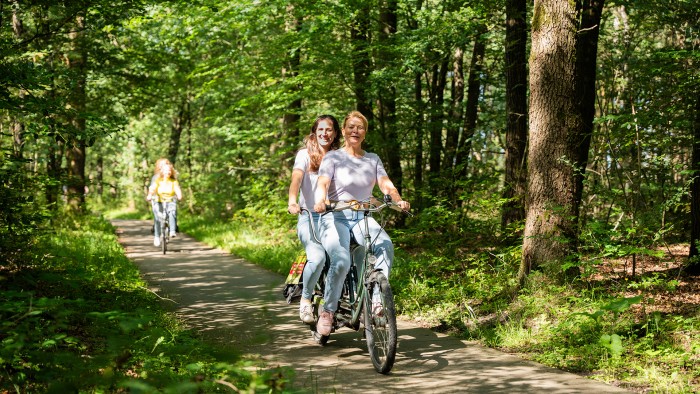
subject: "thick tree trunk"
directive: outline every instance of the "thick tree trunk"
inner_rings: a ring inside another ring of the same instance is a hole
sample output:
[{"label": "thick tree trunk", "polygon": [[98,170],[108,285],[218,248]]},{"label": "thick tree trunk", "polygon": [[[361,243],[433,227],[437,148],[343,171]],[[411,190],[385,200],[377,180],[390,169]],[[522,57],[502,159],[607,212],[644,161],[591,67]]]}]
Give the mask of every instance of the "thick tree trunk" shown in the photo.
[{"label": "thick tree trunk", "polygon": [[576,218],[578,211],[576,193],[576,163],[579,158],[579,144],[577,132],[581,129],[582,120],[577,107],[575,62],[576,56],[577,11],[575,4],[566,0],[545,1],[535,0],[532,22],[532,48],[530,56],[530,136],[528,157],[529,171],[522,261],[518,278],[522,285],[532,268],[547,268],[550,274],[561,274],[561,266],[573,255],[577,237]]},{"label": "thick tree trunk", "polygon": [[[388,174],[397,188],[401,193],[403,182],[403,174],[401,164],[401,150],[397,149],[400,143],[399,137],[396,128],[396,88],[393,84],[387,83],[379,89],[377,105],[377,110],[380,120],[380,134],[383,141],[382,147],[383,155],[387,161],[385,166]],[[392,53],[394,37],[397,29],[397,0],[384,0],[381,4],[379,40],[378,66],[388,71],[391,67],[391,63],[394,58]]]},{"label": "thick tree trunk", "polygon": [[84,46],[84,32],[85,20],[83,15],[76,16],[75,30],[70,34],[71,42],[71,48],[66,57],[70,69],[74,77],[73,81],[74,85],[67,102],[71,110],[71,118],[72,138],[66,145],[67,173],[66,198],[70,210],[74,212],[81,212],[85,202],[85,194],[86,190],[85,175],[86,142],[85,129],[86,80],[86,73],[87,53]]},{"label": "thick tree trunk", "polygon": [[526,0],[506,0],[506,31],[505,54],[506,98],[506,114],[507,118],[506,129],[505,174],[503,197],[506,202],[503,207],[501,221],[501,228],[505,231],[508,225],[521,221],[525,218],[524,202],[527,178],[526,165],[527,130],[527,84],[526,45],[527,41]]}]

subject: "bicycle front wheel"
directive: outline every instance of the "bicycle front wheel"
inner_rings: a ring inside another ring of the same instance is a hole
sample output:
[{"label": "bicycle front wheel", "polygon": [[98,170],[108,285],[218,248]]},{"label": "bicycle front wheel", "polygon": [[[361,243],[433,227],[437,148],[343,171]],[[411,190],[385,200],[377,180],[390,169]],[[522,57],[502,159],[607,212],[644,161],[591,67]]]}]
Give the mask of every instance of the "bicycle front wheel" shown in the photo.
[{"label": "bicycle front wheel", "polygon": [[161,236],[160,234],[161,239],[161,243],[162,253],[166,254],[167,249],[168,237],[168,226],[162,226],[161,229]]},{"label": "bicycle front wheel", "polygon": [[[395,360],[397,345],[397,328],[393,295],[387,279],[382,272],[374,272],[370,281],[368,291],[364,298],[364,320],[367,346],[375,371],[387,375],[393,366]],[[373,296],[378,289],[379,297]]]}]

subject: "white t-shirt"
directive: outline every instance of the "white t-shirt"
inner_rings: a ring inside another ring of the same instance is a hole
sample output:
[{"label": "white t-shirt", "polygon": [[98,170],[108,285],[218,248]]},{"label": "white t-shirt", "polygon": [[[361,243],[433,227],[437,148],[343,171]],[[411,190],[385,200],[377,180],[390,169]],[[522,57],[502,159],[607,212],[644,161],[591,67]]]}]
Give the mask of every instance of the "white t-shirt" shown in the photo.
[{"label": "white t-shirt", "polygon": [[361,200],[369,198],[379,178],[387,175],[386,171],[380,159],[377,154],[366,152],[364,156],[359,158],[351,156],[343,149],[339,149],[327,153],[324,157],[321,163],[318,174],[329,177],[331,181],[328,191],[328,199],[335,201]]},{"label": "white t-shirt", "polygon": [[304,172],[304,176],[303,176],[300,189],[299,202],[300,207],[305,208],[313,213],[314,200],[314,193],[316,189],[316,184],[318,176],[318,173],[309,171],[310,157],[306,148],[305,148],[298,151],[294,162],[293,169],[298,169]]}]

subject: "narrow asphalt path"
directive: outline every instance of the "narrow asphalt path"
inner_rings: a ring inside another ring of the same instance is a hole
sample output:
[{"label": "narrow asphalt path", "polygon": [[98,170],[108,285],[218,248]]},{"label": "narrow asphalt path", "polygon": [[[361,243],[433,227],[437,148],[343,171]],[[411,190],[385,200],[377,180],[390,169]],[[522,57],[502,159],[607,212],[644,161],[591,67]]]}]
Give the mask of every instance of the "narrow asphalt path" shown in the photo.
[{"label": "narrow asphalt path", "polygon": [[399,343],[396,363],[390,375],[380,375],[373,370],[361,333],[342,329],[332,335],[327,345],[323,347],[312,342],[308,328],[299,321],[297,305],[288,305],[281,295],[283,277],[263,269],[221,250],[212,248],[183,234],[171,242],[169,251],[165,256],[154,246],[149,221],[129,220],[113,220],[119,238],[129,258],[136,263],[153,291],[172,300],[173,309],[185,322],[215,343],[242,353],[246,358],[261,360],[269,367],[284,366],[292,368],[297,372],[291,390],[314,393],[449,393],[622,393],[628,391],[521,359],[471,342],[463,341],[422,328],[407,321],[399,320]]}]

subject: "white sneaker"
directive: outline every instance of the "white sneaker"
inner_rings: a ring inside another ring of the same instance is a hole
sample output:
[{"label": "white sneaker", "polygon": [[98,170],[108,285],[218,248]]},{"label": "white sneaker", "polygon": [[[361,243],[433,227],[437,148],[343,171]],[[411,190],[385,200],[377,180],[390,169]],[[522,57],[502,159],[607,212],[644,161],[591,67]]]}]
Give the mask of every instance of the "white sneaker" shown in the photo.
[{"label": "white sneaker", "polygon": [[154,246],[158,247],[162,244],[161,243],[160,237],[156,236],[154,238]]}]

